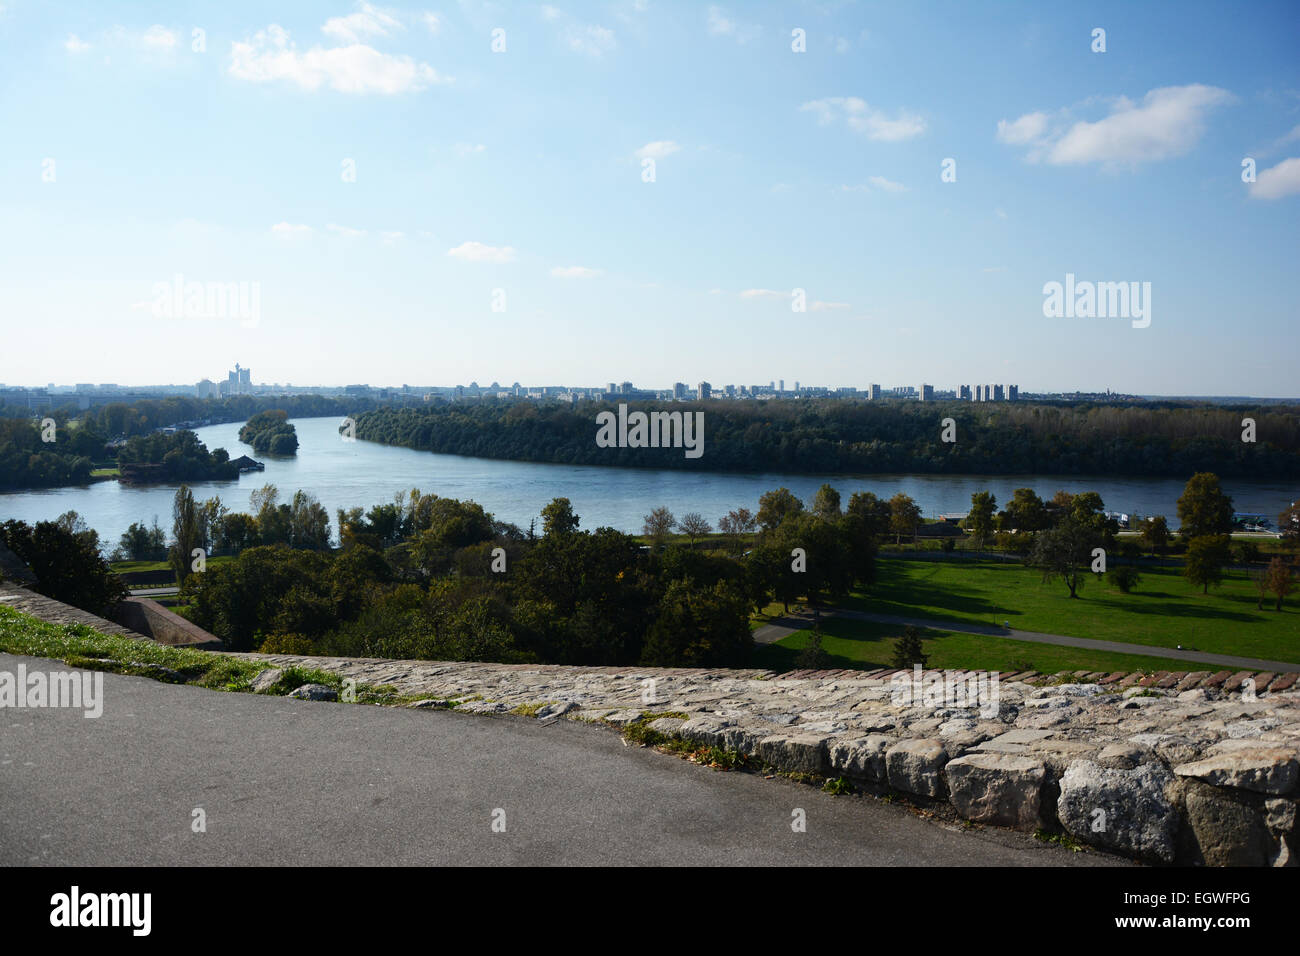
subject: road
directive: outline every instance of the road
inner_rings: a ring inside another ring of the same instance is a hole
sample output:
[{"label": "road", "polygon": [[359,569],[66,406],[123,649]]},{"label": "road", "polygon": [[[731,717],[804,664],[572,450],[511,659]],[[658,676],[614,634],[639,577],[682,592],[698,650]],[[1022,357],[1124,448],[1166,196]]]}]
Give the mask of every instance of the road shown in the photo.
[{"label": "road", "polygon": [[[547,722],[214,692],[106,674],[103,717],[87,720],[78,709],[0,710],[0,865],[288,864],[315,865],[703,864],[708,865],[1126,865],[1099,852],[1073,854],[1020,833],[990,829],[967,832],[919,818],[901,807],[854,796],[834,798],[808,786],[744,773],[715,771],[645,749],[626,746],[615,733],[562,720]],[[0,654],[0,670],[14,671],[19,660],[33,668],[63,669],[65,665]],[[795,807],[806,811],[807,832],[795,834],[790,825]],[[206,833],[192,833],[191,818],[198,807],[206,813]],[[503,809],[506,832],[492,832],[492,813]]]},{"label": "road", "polygon": [[[1284,673],[1300,670],[1300,663],[1277,661],[1149,645],[1090,639],[1005,628],[988,625],[927,618],[883,614],[845,609],[822,609],[822,618],[826,619],[832,616],[894,625],[900,628],[910,625],[925,628],[1099,651],[1181,660],[1227,668]],[[757,643],[774,643],[799,630],[811,627],[813,618],[807,611],[775,619],[752,633]]]}]

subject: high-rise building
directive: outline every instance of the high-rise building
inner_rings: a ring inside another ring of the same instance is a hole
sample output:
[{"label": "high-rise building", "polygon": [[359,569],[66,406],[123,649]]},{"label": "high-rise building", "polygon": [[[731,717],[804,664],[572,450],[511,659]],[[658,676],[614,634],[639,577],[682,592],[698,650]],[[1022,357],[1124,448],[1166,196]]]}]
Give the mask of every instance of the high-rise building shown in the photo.
[{"label": "high-rise building", "polygon": [[1000,384],[993,385],[993,401],[1003,401],[1005,397],[1004,386]]},{"label": "high-rise building", "polygon": [[676,400],[686,400],[689,396],[689,388],[686,383],[678,382],[673,385],[673,398]]},{"label": "high-rise building", "polygon": [[872,383],[868,387],[868,399],[873,401],[881,399],[881,385]]},{"label": "high-rise building", "polygon": [[922,384],[920,387],[919,392],[921,401],[934,401],[934,389],[932,385]]},{"label": "high-rise building", "polygon": [[1008,401],[1018,401],[1018,385],[1006,385],[1007,392],[1006,397]]},{"label": "high-rise building", "polygon": [[960,385],[958,391],[958,397],[963,400],[971,401],[971,387],[968,385]]},{"label": "high-rise building", "polygon": [[700,400],[706,400],[711,398],[711,385],[707,382],[700,382],[697,387],[697,398]]}]

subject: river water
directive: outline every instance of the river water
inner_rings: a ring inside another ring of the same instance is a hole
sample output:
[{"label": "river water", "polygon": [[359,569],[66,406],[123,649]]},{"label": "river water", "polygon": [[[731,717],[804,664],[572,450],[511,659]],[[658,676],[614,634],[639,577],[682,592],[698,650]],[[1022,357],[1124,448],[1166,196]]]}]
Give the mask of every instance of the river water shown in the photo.
[{"label": "river water", "polygon": [[[808,504],[822,483],[830,482],[846,504],[851,493],[864,489],[886,499],[900,491],[914,497],[927,516],[969,510],[972,492],[991,490],[1002,507],[1017,487],[1031,487],[1045,499],[1059,490],[1100,492],[1108,510],[1142,514],[1165,514],[1176,527],[1176,504],[1185,480],[1102,477],[898,475],[869,476],[715,473],[542,464],[442,455],[360,441],[344,442],[337,432],[339,418],[294,419],[300,442],[298,456],[286,460],[262,456],[266,471],[248,473],[233,481],[197,483],[191,486],[199,500],[217,495],[233,510],[249,510],[249,494],[266,483],[276,484],[284,501],[298,488],[311,492],[328,508],[333,523],[336,509],[391,501],[395,493],[414,488],[441,496],[475,500],[496,517],[525,528],[554,497],[569,497],[585,529],[607,526],[638,534],[650,509],[664,504],[677,516],[696,510],[713,523],[729,510],[744,506],[755,512],[761,493],[784,485]],[[90,485],[0,494],[0,519],[48,520],[75,509],[111,548],[132,521],[150,523],[155,515],[169,532],[175,485],[129,486],[108,480]],[[1266,514],[1275,526],[1279,513],[1300,495],[1300,488],[1276,482],[1227,481],[1223,484],[1237,511]],[[233,458],[253,451],[237,439],[242,422],[199,428],[196,435],[210,448],[225,447]]]}]

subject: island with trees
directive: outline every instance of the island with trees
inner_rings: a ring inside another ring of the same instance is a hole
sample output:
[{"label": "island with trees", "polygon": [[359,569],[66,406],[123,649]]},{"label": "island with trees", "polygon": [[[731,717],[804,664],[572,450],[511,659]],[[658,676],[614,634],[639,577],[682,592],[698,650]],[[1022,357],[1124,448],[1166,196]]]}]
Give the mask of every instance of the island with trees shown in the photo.
[{"label": "island with trees", "polygon": [[239,431],[239,440],[252,446],[256,453],[281,456],[291,456],[297,453],[298,443],[295,427],[288,421],[288,414],[283,408],[259,412],[252,416]]}]

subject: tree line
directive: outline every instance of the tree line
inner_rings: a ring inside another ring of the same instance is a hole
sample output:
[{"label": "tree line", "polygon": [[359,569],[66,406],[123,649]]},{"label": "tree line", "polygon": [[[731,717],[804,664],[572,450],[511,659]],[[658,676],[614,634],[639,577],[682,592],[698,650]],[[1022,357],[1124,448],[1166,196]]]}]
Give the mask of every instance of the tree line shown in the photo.
[{"label": "tree line", "polygon": [[[897,402],[887,403],[823,399],[755,402],[699,402],[689,407],[705,411],[706,437],[703,457],[688,460],[679,449],[599,448],[594,441],[596,413],[615,408],[608,402],[552,403],[516,400],[444,404],[415,408],[380,407],[357,416],[357,438],[433,452],[553,463],[743,471],[988,474],[1106,474],[1126,476],[1175,477],[1206,469],[1228,477],[1277,478],[1300,474],[1300,415],[1286,407],[1246,409],[1176,405],[1141,407]],[[628,405],[645,411],[682,409],[675,403],[635,402]],[[1255,441],[1243,441],[1244,417],[1255,419]],[[943,441],[943,421],[952,418],[956,441]]]}]

